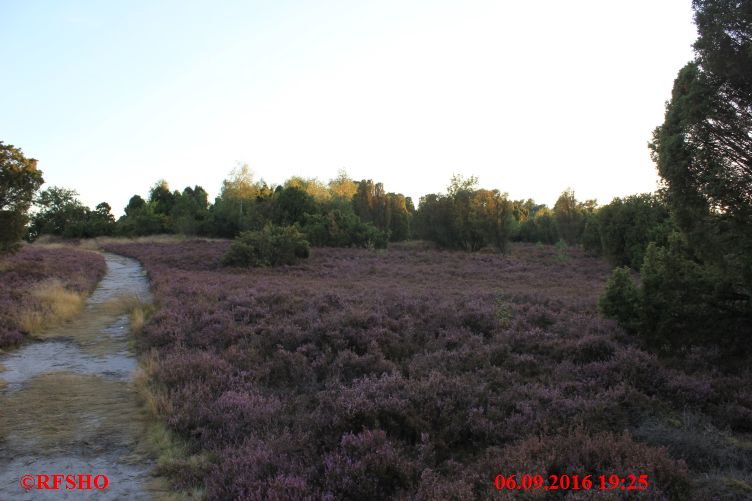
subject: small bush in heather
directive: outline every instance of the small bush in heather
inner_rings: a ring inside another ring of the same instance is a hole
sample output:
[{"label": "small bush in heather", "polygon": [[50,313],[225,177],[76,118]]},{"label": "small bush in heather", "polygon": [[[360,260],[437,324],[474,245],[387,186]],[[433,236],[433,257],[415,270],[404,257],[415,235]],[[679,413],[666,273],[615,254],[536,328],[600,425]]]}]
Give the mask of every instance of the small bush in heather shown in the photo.
[{"label": "small bush in heather", "polygon": [[510,325],[514,315],[511,305],[505,300],[504,296],[500,294],[496,299],[496,318],[502,328],[508,328]]},{"label": "small bush in heather", "polygon": [[241,233],[234,241],[222,259],[222,263],[227,266],[241,266],[248,267],[286,265],[295,264],[300,260],[309,256],[309,244],[302,233],[294,226],[282,227],[269,224],[259,231],[249,231]]},{"label": "small bush in heather", "polygon": [[639,321],[639,307],[640,303],[639,292],[631,277],[629,268],[625,266],[614,269],[608,281],[605,294],[600,299],[599,304],[601,309],[605,316],[612,318],[618,321],[620,325],[630,332],[634,332],[637,330]]},{"label": "small bush in heather", "polygon": [[373,224],[363,221],[355,214],[346,210],[337,209],[321,214],[306,214],[303,229],[309,242],[314,246],[345,247],[386,248],[389,240],[389,234],[376,228]]},{"label": "small bush in heather", "polygon": [[556,249],[556,257],[559,262],[564,262],[569,260],[568,246],[567,242],[563,239],[559,239],[555,245]]}]

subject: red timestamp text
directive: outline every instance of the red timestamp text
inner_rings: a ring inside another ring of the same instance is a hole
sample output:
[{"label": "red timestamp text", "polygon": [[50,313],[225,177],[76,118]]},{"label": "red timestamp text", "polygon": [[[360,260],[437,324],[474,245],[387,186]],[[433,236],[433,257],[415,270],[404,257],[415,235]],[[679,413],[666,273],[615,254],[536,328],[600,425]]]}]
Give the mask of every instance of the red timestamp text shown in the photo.
[{"label": "red timestamp text", "polygon": [[533,474],[524,474],[520,475],[512,474],[506,476],[499,473],[494,480],[494,484],[497,490],[567,490],[638,491],[647,490],[649,486],[648,474],[629,474],[622,476],[617,474],[603,475],[551,474],[547,475]]}]

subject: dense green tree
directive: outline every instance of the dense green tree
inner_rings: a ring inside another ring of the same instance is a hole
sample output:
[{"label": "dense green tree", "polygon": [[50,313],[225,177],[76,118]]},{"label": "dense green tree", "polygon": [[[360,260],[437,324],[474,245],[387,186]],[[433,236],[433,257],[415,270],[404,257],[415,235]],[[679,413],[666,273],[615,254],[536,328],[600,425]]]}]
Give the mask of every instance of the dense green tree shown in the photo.
[{"label": "dense green tree", "polygon": [[48,234],[60,236],[75,236],[73,230],[81,225],[88,219],[88,209],[77,199],[78,193],[74,190],[53,186],[40,192],[35,201],[40,210],[31,217],[28,236],[32,240],[43,234]]},{"label": "dense green tree", "polygon": [[328,202],[332,196],[328,186],[317,179],[313,178],[305,178],[298,176],[293,176],[284,182],[284,188],[297,188],[310,196],[318,204],[322,204]]},{"label": "dense green tree", "polygon": [[482,223],[479,215],[475,214],[477,208],[473,207],[475,194],[478,188],[477,178],[473,176],[467,178],[454,174],[447,188],[446,197],[449,203],[449,227],[445,230],[452,247],[472,251],[480,250],[485,244],[484,233],[480,227]]},{"label": "dense green tree", "polygon": [[477,180],[473,177],[466,179],[455,175],[451,180],[446,194],[432,194],[422,197],[418,210],[415,215],[414,221],[416,234],[421,238],[432,241],[443,247],[475,251],[487,246],[493,246],[500,250],[505,251],[508,242],[516,230],[516,221],[514,217],[513,205],[506,195],[496,190],[477,189]]},{"label": "dense green tree", "polygon": [[735,269],[750,280],[751,264],[746,258],[752,251],[752,107],[741,108],[742,104],[731,99],[721,87],[729,85],[719,83],[718,78],[708,74],[695,62],[682,69],[675,83],[671,101],[668,105],[664,124],[656,129],[651,147],[660,174],[665,182],[669,201],[677,223],[705,259],[712,260],[724,267]]},{"label": "dense green tree", "polygon": [[274,222],[279,225],[286,226],[291,225],[296,223],[301,224],[304,222],[306,214],[313,214],[317,212],[317,206],[314,197],[307,192],[300,188],[295,186],[291,186],[284,188],[280,187],[274,198]]},{"label": "dense green tree", "polygon": [[254,180],[254,175],[247,164],[242,164],[231,171],[228,177],[223,181],[220,195],[222,198],[245,199],[252,199],[260,195],[262,191],[266,188],[266,182]]},{"label": "dense green tree", "polygon": [[146,201],[138,194],[132,196],[124,210],[125,216],[134,216],[140,211],[144,209],[146,205]]},{"label": "dense green tree", "polygon": [[124,215],[117,222],[117,233],[124,236],[140,236],[165,233],[169,233],[171,229],[170,219],[168,215],[155,212],[153,203],[147,202],[139,195],[134,195],[129,201],[127,206],[124,209]]},{"label": "dense green tree", "polygon": [[752,5],[749,1],[731,0],[694,0],[693,5],[699,37],[694,46],[698,61],[706,71],[736,90],[737,94],[749,105],[750,96],[752,96]]},{"label": "dense green tree", "polygon": [[27,236],[32,240],[43,234],[55,235],[70,238],[89,238],[115,234],[115,222],[109,205],[105,202],[99,203],[93,211],[78,201],[78,194],[73,190],[53,186],[41,192],[35,201],[39,209],[32,217]]},{"label": "dense green tree", "polygon": [[578,243],[585,226],[586,218],[585,208],[578,202],[572,189],[568,188],[560,195],[555,204],[553,210],[555,219],[560,237],[566,241],[568,245],[574,245]]},{"label": "dense green tree", "polygon": [[526,218],[520,225],[518,233],[518,239],[522,241],[549,244],[554,244],[560,240],[558,228],[553,211],[545,206],[538,206],[534,213],[534,216]]},{"label": "dense green tree", "polygon": [[42,172],[37,169],[37,160],[25,157],[21,149],[5,144],[0,140],[0,252],[4,252],[14,250],[24,233],[27,220],[27,212],[31,205],[35,193],[43,183]]},{"label": "dense green tree", "polygon": [[375,194],[375,186],[372,180],[361,180],[358,184],[356,193],[353,195],[352,204],[354,212],[362,220],[368,222],[373,222],[374,218]]},{"label": "dense green tree", "polygon": [[345,202],[349,205],[352,201],[353,197],[357,191],[359,184],[352,180],[344,170],[340,170],[336,178],[330,180],[328,187],[332,199]]},{"label": "dense green tree", "polygon": [[200,186],[194,186],[194,188],[186,187],[180,195],[175,197],[175,202],[170,215],[173,225],[173,230],[177,233],[188,235],[206,234],[210,231],[208,226],[209,214],[208,193]]},{"label": "dense green tree", "polygon": [[596,216],[600,237],[602,253],[615,266],[628,266],[638,271],[643,261],[645,250],[650,242],[654,242],[661,246],[666,244],[669,236],[674,229],[667,204],[660,194],[646,194],[634,195],[623,198],[616,198],[610,203],[600,208]]},{"label": "dense green tree", "polygon": [[390,210],[386,194],[382,183],[375,183],[371,180],[362,180],[358,185],[357,191],[353,197],[352,202],[354,212],[365,222],[373,223],[378,229],[388,232],[391,224],[391,217]]},{"label": "dense green tree", "polygon": [[516,220],[520,223],[522,223],[535,217],[536,213],[539,211],[547,208],[545,204],[536,204],[534,200],[530,199],[525,200],[517,200],[512,202],[513,208],[513,214]]},{"label": "dense green tree", "polygon": [[28,220],[27,216],[23,213],[18,211],[0,211],[0,254],[17,251],[20,246],[20,241],[23,237],[26,231],[26,224]]},{"label": "dense green tree", "polygon": [[[679,252],[674,248],[655,251],[655,274],[665,281],[652,297],[665,308],[661,322],[654,323],[655,330],[683,329],[681,315],[702,310],[704,318],[726,320],[705,325],[705,335],[722,342],[736,337],[736,321],[747,321],[745,330],[752,333],[752,324],[749,320],[752,309],[752,3],[727,0],[695,0],[693,4],[699,36],[695,45],[696,59],[681,69],[675,81],[663,124],[656,128],[650,148],[663,182],[673,218],[687,243],[689,257],[666,253]],[[678,301],[662,300],[672,294],[693,305],[687,309]],[[684,279],[669,279],[667,270],[678,269]],[[694,299],[701,296],[703,300],[700,304]],[[685,291],[693,291],[689,298]],[[670,284],[677,290],[668,290]]]},{"label": "dense green tree", "polygon": [[115,219],[111,212],[111,207],[107,202],[102,202],[97,205],[93,211],[87,211],[87,219],[78,231],[78,237],[86,237],[109,236],[115,234],[116,228]]},{"label": "dense green tree", "polygon": [[639,332],[650,345],[660,349],[712,342],[737,352],[749,349],[749,327],[752,323],[752,3],[731,0],[695,0],[693,4],[699,37],[695,45],[697,58],[681,69],[675,81],[663,124],[656,128],[650,147],[662,180],[673,220],[681,232],[672,236],[666,246],[648,245],[642,264],[638,314]]},{"label": "dense green tree", "polygon": [[451,200],[446,196],[439,194],[429,194],[421,197],[419,203],[413,222],[415,236],[421,239],[434,242],[442,247],[449,248],[453,246],[450,232],[452,228],[451,216]]},{"label": "dense green tree", "polygon": [[42,172],[37,169],[37,160],[25,157],[21,149],[4,143],[0,140],[0,211],[13,211],[25,213],[31,205],[35,193],[43,183]]},{"label": "dense green tree", "polygon": [[410,215],[410,216],[414,216],[416,211],[416,209],[413,201],[411,197],[407,196],[409,197],[405,197],[405,205],[407,210]]},{"label": "dense green tree", "polygon": [[491,245],[504,253],[508,248],[508,243],[513,235],[517,230],[517,223],[514,218],[512,204],[508,199],[507,195],[494,190],[479,189],[472,193],[468,222],[471,229],[472,243],[468,250],[478,250],[486,246]]},{"label": "dense green tree", "polygon": [[229,176],[223,181],[220,195],[216,199],[210,210],[210,233],[216,236],[230,238],[238,235],[240,231],[261,230],[273,217],[273,202],[274,190],[262,180],[256,181],[253,174],[248,166],[244,164],[230,172]]},{"label": "dense green tree", "polygon": [[412,214],[408,208],[409,197],[396,193],[386,193],[390,223],[389,229],[390,241],[394,242],[407,240],[410,236],[410,226]]},{"label": "dense green tree", "polygon": [[603,247],[601,239],[601,232],[599,220],[595,214],[591,216],[587,217],[581,240],[584,251],[591,256],[599,256],[603,254]]},{"label": "dense green tree", "polygon": [[164,180],[160,180],[150,189],[148,202],[152,207],[154,213],[168,216],[170,215],[178,197],[181,196],[179,192],[171,192],[168,183]]},{"label": "dense green tree", "polygon": [[674,84],[671,100],[667,106],[664,123],[656,129],[651,147],[660,174],[665,182],[669,201],[677,223],[701,258],[718,266],[726,273],[737,276],[741,294],[751,295],[752,283],[752,8],[751,3],[726,0],[695,0],[693,4],[699,37],[695,45],[697,59],[681,70]]},{"label": "dense green tree", "polygon": [[478,178],[475,176],[470,176],[466,178],[458,174],[453,174],[453,175],[447,188],[447,194],[449,197],[453,197],[462,192],[473,192],[478,189]]}]

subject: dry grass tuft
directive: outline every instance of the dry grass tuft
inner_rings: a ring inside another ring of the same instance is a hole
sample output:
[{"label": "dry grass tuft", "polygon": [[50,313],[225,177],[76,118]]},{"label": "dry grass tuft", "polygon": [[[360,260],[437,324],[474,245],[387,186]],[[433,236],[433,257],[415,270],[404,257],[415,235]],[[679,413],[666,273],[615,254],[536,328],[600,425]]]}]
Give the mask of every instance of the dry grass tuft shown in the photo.
[{"label": "dry grass tuft", "polygon": [[164,423],[164,417],[170,415],[174,410],[167,395],[150,384],[153,380],[153,373],[158,367],[157,351],[153,349],[140,357],[140,366],[134,377],[134,385],[141,405],[148,416],[148,426],[141,445],[147,454],[156,459],[155,480],[150,489],[160,501],[172,501],[182,499],[192,499],[199,500],[206,499],[206,492],[198,485],[188,487],[184,485],[176,491],[170,486],[166,477],[174,477],[176,471],[194,471],[197,478],[211,466],[209,455],[205,453],[193,453],[190,444],[172,431]]},{"label": "dry grass tuft", "polygon": [[98,251],[102,250],[106,245],[135,243],[142,244],[161,244],[182,242],[191,240],[212,241],[218,241],[223,239],[210,238],[195,236],[168,234],[162,234],[160,235],[152,235],[129,238],[130,237],[101,237],[79,240],[76,245],[80,248],[89,250]]},{"label": "dry grass tuft", "polygon": [[[3,396],[0,417],[0,439],[13,450],[43,450],[53,454],[107,453],[114,450],[129,451],[125,462],[141,463],[152,457],[157,460],[158,470],[184,467],[203,467],[209,463],[203,456],[191,455],[186,444],[177,439],[167,428],[153,420],[139,403],[139,397],[133,384],[71,373],[43,374],[30,380],[22,390]],[[203,492],[197,489],[175,492],[167,479],[154,476],[146,487],[151,499],[169,501],[181,499],[205,499]]]},{"label": "dry grass tuft", "polygon": [[195,500],[203,500],[208,499],[203,489],[196,488],[189,491],[182,490],[175,492],[168,481],[165,477],[153,477],[149,483],[148,490],[154,501],[172,501]]},{"label": "dry grass tuft", "polygon": [[154,312],[154,305],[143,303],[141,302],[130,310],[130,329],[133,334],[140,332],[145,322]]},{"label": "dry grass tuft", "polygon": [[125,382],[108,381],[98,377],[64,373],[40,375],[29,381],[22,392],[14,392],[4,397],[3,412],[0,416],[0,429],[7,431],[9,440],[21,440],[25,443],[35,443],[40,448],[48,450],[65,450],[73,444],[93,444],[105,448],[125,447],[135,443],[144,427],[144,417],[137,405],[137,398],[132,386]]},{"label": "dry grass tuft", "polygon": [[141,330],[144,324],[146,315],[143,308],[139,307],[132,310],[130,316],[130,327],[132,332],[137,332]]},{"label": "dry grass tuft", "polygon": [[156,350],[153,349],[140,357],[140,365],[134,376],[134,384],[141,403],[152,416],[161,416],[168,415],[172,408],[169,398],[161,392],[151,387],[150,383],[153,381],[153,375],[159,366],[159,362]]},{"label": "dry grass tuft", "polygon": [[129,310],[130,314],[130,325],[131,333],[135,334],[141,331],[145,322],[153,315],[156,309],[153,304],[140,301],[134,307]]},{"label": "dry grass tuft", "polygon": [[113,316],[117,316],[132,313],[135,309],[144,308],[141,299],[135,295],[121,295],[108,300],[100,306],[102,313]]},{"label": "dry grass tuft", "polygon": [[36,285],[32,290],[30,296],[36,300],[31,306],[17,313],[18,324],[25,332],[34,333],[54,325],[57,325],[78,315],[84,306],[85,298],[82,294],[69,290],[58,280],[53,279]]},{"label": "dry grass tuft", "polygon": [[752,486],[740,479],[728,476],[723,479],[726,486],[731,490],[739,494],[748,496],[752,494]]}]

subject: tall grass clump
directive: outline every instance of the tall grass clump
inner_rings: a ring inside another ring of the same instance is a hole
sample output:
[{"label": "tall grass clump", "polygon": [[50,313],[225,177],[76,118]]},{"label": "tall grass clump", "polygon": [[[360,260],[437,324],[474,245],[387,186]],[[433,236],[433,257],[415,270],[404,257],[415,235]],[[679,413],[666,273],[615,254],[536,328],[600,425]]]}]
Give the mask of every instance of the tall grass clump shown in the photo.
[{"label": "tall grass clump", "polygon": [[37,285],[30,292],[30,296],[35,300],[33,305],[20,310],[17,315],[18,323],[22,330],[30,333],[37,332],[46,327],[59,324],[76,316],[82,310],[85,299],[83,294],[68,289],[56,278]]},{"label": "tall grass clump", "polygon": [[85,296],[92,291],[105,272],[106,266],[104,258],[98,253],[67,247],[45,247],[25,245],[16,254],[0,257],[0,349],[16,345],[23,341],[26,335],[37,332],[47,327],[69,319],[80,311],[83,305]]}]

